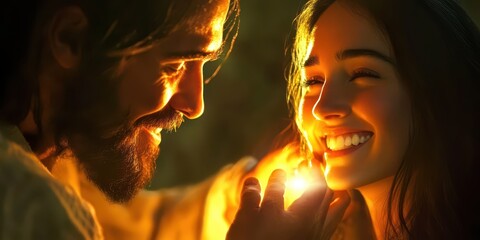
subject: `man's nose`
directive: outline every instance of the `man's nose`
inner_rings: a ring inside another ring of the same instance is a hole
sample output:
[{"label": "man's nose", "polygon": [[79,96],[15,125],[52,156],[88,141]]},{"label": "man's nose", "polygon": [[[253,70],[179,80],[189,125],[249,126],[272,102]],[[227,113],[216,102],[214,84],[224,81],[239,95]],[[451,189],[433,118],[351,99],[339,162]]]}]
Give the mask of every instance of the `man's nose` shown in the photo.
[{"label": "man's nose", "polygon": [[203,63],[199,62],[190,62],[186,63],[186,67],[185,71],[183,75],[179,81],[176,90],[172,96],[170,100],[170,106],[176,110],[180,112],[190,119],[194,119],[200,117],[203,113],[204,109],[203,90]]},{"label": "man's nose", "polygon": [[326,81],[323,86],[320,94],[312,110],[312,114],[317,120],[326,121],[331,121],[343,118],[347,116],[351,113],[351,107],[348,100],[348,95],[347,91],[344,86],[342,86],[341,82],[330,81]]}]

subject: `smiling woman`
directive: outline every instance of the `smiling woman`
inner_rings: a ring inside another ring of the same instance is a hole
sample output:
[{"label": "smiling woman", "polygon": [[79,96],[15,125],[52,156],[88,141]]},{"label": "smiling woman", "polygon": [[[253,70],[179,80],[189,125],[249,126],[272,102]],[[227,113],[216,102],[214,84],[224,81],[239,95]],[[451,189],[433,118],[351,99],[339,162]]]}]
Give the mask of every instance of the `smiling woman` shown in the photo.
[{"label": "smiling woman", "polygon": [[353,12],[340,3],[335,2],[321,15],[315,25],[314,44],[304,69],[305,73],[305,92],[300,105],[303,109],[301,126],[308,134],[308,140],[319,160],[323,157],[326,165],[326,177],[330,187],[334,189],[355,188],[386,177],[393,176],[406,149],[410,124],[409,99],[401,83],[391,55],[391,47],[377,27],[368,19]]},{"label": "smiling woman", "polygon": [[298,18],[289,79],[289,99],[295,112],[297,125],[301,131],[306,151],[324,164],[327,184],[331,189],[358,191],[362,196],[347,212],[334,237],[344,236],[348,239],[364,239],[366,228],[360,229],[354,209],[361,205],[368,211],[376,239],[471,239],[478,235],[478,198],[472,198],[470,192],[478,190],[469,188],[473,182],[479,182],[478,173],[479,153],[473,149],[479,145],[479,127],[473,120],[480,103],[475,91],[480,74],[480,35],[478,29],[456,2],[448,0],[413,0],[397,1],[363,0],[358,1],[342,0],[310,0]]}]

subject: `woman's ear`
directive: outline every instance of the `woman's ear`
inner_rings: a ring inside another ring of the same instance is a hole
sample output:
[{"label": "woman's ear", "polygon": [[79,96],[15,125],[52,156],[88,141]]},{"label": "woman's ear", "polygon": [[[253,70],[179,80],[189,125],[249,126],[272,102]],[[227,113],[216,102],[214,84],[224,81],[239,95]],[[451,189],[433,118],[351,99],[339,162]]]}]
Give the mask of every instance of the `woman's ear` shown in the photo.
[{"label": "woman's ear", "polygon": [[87,19],[82,9],[76,6],[69,6],[58,10],[54,17],[48,33],[48,39],[52,54],[54,58],[60,66],[66,69],[76,68],[81,58],[81,49],[83,42],[84,35],[87,29]]}]

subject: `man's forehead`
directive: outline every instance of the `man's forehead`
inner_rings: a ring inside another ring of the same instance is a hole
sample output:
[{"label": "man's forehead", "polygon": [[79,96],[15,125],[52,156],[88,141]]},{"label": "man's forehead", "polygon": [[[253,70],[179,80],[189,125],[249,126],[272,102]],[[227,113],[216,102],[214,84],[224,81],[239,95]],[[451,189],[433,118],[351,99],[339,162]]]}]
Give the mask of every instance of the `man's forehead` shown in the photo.
[{"label": "man's forehead", "polygon": [[229,0],[195,0],[197,6],[192,7],[190,6],[185,16],[180,23],[176,25],[168,35],[161,40],[160,47],[173,52],[215,52],[219,50],[223,41],[223,31],[229,5]]},{"label": "man's forehead", "polygon": [[209,31],[222,31],[226,18],[228,11],[229,4],[229,0],[194,0],[194,3],[190,6],[188,8],[179,24],[176,25],[172,31],[173,32],[181,30],[201,34],[208,34]]},{"label": "man's forehead", "polygon": [[182,54],[188,57],[186,58],[196,55],[202,58],[201,56],[205,56],[205,58],[215,58],[217,53],[221,47],[222,43],[222,36],[221,32],[214,34],[205,33],[201,34],[196,32],[176,31],[178,32],[173,32],[161,40],[155,48],[158,55],[162,58],[180,58]]}]

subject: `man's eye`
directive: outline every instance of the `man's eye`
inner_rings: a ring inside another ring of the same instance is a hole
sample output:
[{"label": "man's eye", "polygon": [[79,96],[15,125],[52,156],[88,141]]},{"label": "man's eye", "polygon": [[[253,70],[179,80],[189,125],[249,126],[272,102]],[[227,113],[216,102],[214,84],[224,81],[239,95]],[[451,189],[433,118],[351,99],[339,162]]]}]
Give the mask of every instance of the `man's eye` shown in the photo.
[{"label": "man's eye", "polygon": [[176,63],[162,64],[160,68],[161,74],[163,75],[170,76],[174,76],[179,74],[182,73],[185,68],[185,66],[184,62],[180,62],[182,63]]},{"label": "man's eye", "polygon": [[325,80],[321,77],[317,76],[313,77],[311,77],[304,81],[304,87],[307,87],[319,84],[323,84]]}]

